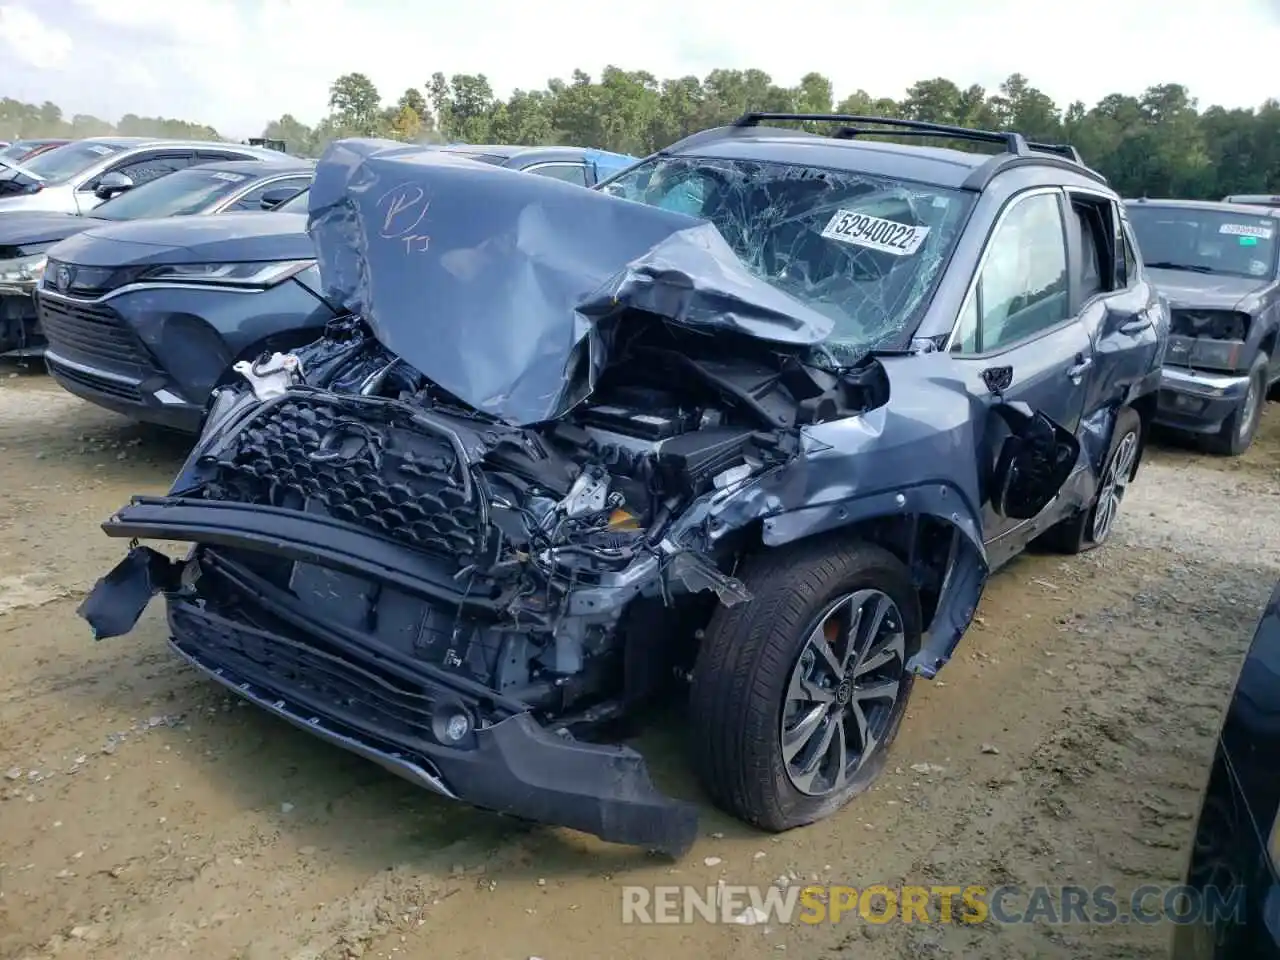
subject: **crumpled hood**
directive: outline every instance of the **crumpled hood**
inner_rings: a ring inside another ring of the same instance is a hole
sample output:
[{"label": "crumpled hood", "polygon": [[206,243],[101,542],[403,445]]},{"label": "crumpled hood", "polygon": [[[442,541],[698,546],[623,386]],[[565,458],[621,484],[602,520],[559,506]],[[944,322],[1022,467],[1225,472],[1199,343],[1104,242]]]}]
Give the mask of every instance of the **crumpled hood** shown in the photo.
[{"label": "crumpled hood", "polygon": [[91,228],[61,243],[49,253],[53,259],[88,266],[127,266],[270,261],[311,259],[315,254],[306,230],[307,216],[300,213],[246,212],[118,222],[94,221]]},{"label": "crumpled hood", "polygon": [[68,213],[35,211],[16,211],[0,216],[0,247],[18,247],[29,244],[56,242],[91,227],[100,221]]},{"label": "crumpled hood", "polygon": [[1270,281],[1264,278],[1217,276],[1177,270],[1148,268],[1148,275],[1157,288],[1169,298],[1170,304],[1173,308],[1208,310],[1232,310],[1245,298],[1266,286]]},{"label": "crumpled hood", "polygon": [[750,274],[711,223],[562,182],[388,141],[356,139],[333,142],[319,162],[310,195],[308,229],[315,243],[326,298],[363,317],[384,346],[464,402],[509,423],[525,425],[558,417],[590,390],[607,357],[612,331],[637,309],[687,327],[739,333],[782,344],[805,345],[821,342],[832,332],[832,320]]}]

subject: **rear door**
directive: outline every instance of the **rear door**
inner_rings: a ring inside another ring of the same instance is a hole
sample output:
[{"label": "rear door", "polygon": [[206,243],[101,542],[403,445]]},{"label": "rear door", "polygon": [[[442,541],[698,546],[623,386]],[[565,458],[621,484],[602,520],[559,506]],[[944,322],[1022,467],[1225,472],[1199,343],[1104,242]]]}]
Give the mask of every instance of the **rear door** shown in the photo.
[{"label": "rear door", "polygon": [[[1037,188],[1014,196],[999,215],[967,295],[950,347],[955,364],[971,395],[992,407],[1001,402],[1023,403],[1074,435],[1080,426],[1094,358],[1089,332],[1073,303],[1069,265],[1066,197],[1059,188]],[[992,504],[991,494],[996,482],[996,464],[1010,429],[994,412],[979,425],[979,477],[984,489],[984,538],[992,567],[1001,565],[1044,528],[1055,509],[1051,505],[1034,519],[1013,519],[1002,514]]]}]

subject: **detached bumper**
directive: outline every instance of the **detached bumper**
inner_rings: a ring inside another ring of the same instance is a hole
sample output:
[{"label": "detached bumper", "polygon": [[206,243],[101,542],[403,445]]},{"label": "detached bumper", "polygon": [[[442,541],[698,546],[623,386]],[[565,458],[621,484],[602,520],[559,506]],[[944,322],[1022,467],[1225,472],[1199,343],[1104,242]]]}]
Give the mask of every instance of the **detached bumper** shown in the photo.
[{"label": "detached bumper", "polygon": [[[468,732],[464,749],[430,743],[430,733],[411,739],[376,729],[364,715],[340,710],[324,691],[344,684],[337,678],[326,680],[325,669],[314,667],[291,683],[274,664],[252,659],[248,652],[287,645],[288,640],[205,614],[196,616],[179,601],[170,601],[171,645],[184,659],[238,695],[320,738],[371,760],[395,774],[446,797],[461,800],[479,808],[535,822],[573,828],[612,842],[640,845],[678,857],[688,851],[697,834],[697,808],[663,796],[654,788],[642,755],[626,747],[589,744],[561,737],[546,730],[527,711]],[[448,722],[447,691],[433,709],[436,729]]]},{"label": "detached bumper", "polygon": [[1248,375],[1209,373],[1186,368],[1166,366],[1162,371],[1156,419],[1156,424],[1188,432],[1208,434],[1216,433],[1246,395],[1249,385]]},{"label": "detached bumper", "polygon": [[[651,782],[643,756],[627,747],[581,742],[543,728],[524,703],[502,695],[465,676],[338,625],[316,619],[300,599],[224,556],[217,544],[238,556],[250,551],[346,571],[418,598],[421,603],[456,611],[457,595],[430,570],[423,555],[338,520],[266,507],[164,498],[139,498],[103,525],[108,535],[194,541],[203,545],[183,564],[139,546],[97,584],[78,611],[102,638],[130,630],[151,595],[165,593],[172,646],[183,658],[237,694],[293,724],[435,792],[498,813],[587,832],[608,841],[643,846],[679,857],[697,837],[697,807],[661,794]],[[194,586],[183,584],[182,570],[194,565],[201,573]]]}]

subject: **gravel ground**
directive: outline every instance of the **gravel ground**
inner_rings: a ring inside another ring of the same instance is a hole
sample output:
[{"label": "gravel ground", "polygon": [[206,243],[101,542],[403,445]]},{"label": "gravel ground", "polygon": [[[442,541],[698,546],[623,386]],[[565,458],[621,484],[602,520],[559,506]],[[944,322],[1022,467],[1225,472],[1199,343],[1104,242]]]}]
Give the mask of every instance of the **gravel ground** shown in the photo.
[{"label": "gravel ground", "polygon": [[[0,957],[271,959],[444,956],[464,960],[664,956],[670,960],[763,957],[1161,957],[1170,937],[1165,926],[831,925],[621,925],[621,884],[793,882],[818,877],[833,883],[1137,885],[1178,882],[1217,724],[1237,666],[1280,565],[1280,417],[1272,407],[1255,447],[1243,459],[1221,460],[1167,447],[1152,450],[1110,545],[1084,557],[1026,556],[994,577],[960,653],[934,683],[921,683],[886,774],[875,789],[829,821],[779,837],[766,837],[708,808],[696,849],[675,865],[565,831],[528,828],[440,800],[232,700],[166,652],[161,619],[153,608],[132,635],[95,645],[73,611],[80,597],[123,552],[96,525],[132,493],[162,492],[186,451],[182,441],[136,427],[61,393],[46,377],[0,373],[0,725],[7,735],[0,747]],[[640,740],[666,790],[699,799],[679,745],[679,718],[675,715]]]}]

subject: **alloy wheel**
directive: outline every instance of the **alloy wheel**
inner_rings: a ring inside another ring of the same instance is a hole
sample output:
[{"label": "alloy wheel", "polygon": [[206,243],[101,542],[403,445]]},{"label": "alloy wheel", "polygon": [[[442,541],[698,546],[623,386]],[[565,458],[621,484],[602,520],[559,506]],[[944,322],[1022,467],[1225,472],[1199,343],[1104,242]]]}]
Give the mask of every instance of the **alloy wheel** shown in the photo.
[{"label": "alloy wheel", "polygon": [[1254,421],[1258,414],[1260,393],[1258,377],[1251,377],[1245,398],[1242,405],[1237,431],[1238,438],[1242,441],[1247,440],[1254,426]]},{"label": "alloy wheel", "polygon": [[786,775],[797,790],[811,796],[825,796],[841,791],[870,759],[892,725],[906,676],[903,618],[895,602],[884,592],[867,588],[842,597],[826,608],[810,631],[790,675],[783,705],[780,742]]},{"label": "alloy wheel", "polygon": [[1095,543],[1101,543],[1109,536],[1123,500],[1131,477],[1138,449],[1138,437],[1136,432],[1131,430],[1122,438],[1113,455],[1103,478],[1094,511],[1091,538]]}]

